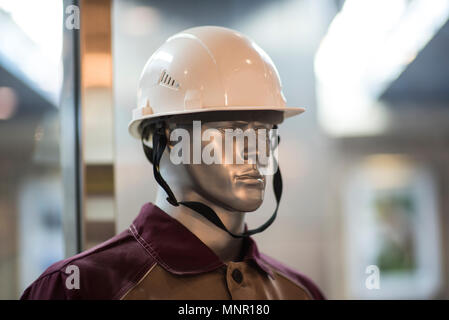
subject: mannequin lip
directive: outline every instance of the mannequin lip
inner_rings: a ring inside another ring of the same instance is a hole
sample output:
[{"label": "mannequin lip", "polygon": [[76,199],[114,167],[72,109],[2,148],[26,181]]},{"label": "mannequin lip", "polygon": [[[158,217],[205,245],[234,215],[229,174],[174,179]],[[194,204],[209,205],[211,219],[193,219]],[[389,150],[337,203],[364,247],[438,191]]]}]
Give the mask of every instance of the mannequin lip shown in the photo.
[{"label": "mannequin lip", "polygon": [[264,178],[257,172],[253,172],[249,173],[245,173],[240,175],[237,175],[235,178],[238,180],[245,182],[246,184],[253,185],[260,185],[264,186],[265,184]]},{"label": "mannequin lip", "polygon": [[264,180],[263,177],[258,170],[250,169],[252,170],[246,170],[236,175],[236,178],[239,179],[257,179]]},{"label": "mannequin lip", "polygon": [[259,175],[254,175],[246,174],[242,174],[244,175],[239,175],[235,177],[238,179],[250,179],[259,180],[263,181],[262,177]]}]

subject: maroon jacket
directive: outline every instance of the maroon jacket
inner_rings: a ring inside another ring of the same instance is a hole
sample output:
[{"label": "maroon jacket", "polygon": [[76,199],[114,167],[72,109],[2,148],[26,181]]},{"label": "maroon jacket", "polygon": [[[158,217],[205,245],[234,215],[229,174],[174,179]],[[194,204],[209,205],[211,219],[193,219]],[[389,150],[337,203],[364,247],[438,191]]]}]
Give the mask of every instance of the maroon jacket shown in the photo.
[{"label": "maroon jacket", "polygon": [[[258,251],[256,244],[252,238],[247,239],[244,246],[245,250],[244,259],[240,262],[224,263],[202,242],[179,222],[151,203],[147,203],[143,206],[139,215],[128,229],[98,246],[52,265],[34,282],[24,292],[21,299],[324,299],[323,295],[311,280]],[[70,289],[66,282],[73,273],[67,267],[76,266],[79,270],[79,289],[74,288]]]}]

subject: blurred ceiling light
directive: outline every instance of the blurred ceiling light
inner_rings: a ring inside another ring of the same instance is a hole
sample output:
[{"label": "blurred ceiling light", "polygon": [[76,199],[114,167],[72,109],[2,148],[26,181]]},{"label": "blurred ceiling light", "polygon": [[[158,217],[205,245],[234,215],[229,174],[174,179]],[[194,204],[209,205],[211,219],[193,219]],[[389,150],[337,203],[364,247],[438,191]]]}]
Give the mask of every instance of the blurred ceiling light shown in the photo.
[{"label": "blurred ceiling light", "polygon": [[137,7],[132,7],[127,10],[124,16],[124,28],[126,33],[132,36],[142,36],[147,35],[156,31],[159,24],[159,13],[153,8],[146,6],[135,6]]},{"label": "blurred ceiling light", "polygon": [[376,134],[382,132],[388,124],[388,113],[377,100],[382,93],[401,73],[445,23],[449,16],[449,0],[435,0],[431,2],[422,0],[380,0],[376,1],[362,0],[347,0],[342,9],[333,20],[315,56],[315,69],[317,84],[318,113],[320,122],[328,133],[338,136],[368,134]]},{"label": "blurred ceiling light", "polygon": [[15,92],[12,88],[8,87],[0,87],[0,120],[6,120],[12,117],[16,111],[17,107],[17,103],[18,101],[17,96]]},{"label": "blurred ceiling light", "polygon": [[26,2],[14,0],[0,0],[0,8],[10,13],[13,20],[28,36],[32,41],[36,43],[45,55],[54,60],[58,60],[61,52],[62,44],[62,1],[56,0],[34,1],[26,1]]},{"label": "blurred ceiling light", "polygon": [[376,189],[385,189],[390,190],[395,188],[399,188],[405,184],[409,183],[413,173],[413,160],[407,156],[402,154],[374,154],[364,158],[362,164],[366,177]]},{"label": "blurred ceiling light", "polygon": [[62,48],[63,14],[62,1],[54,0],[24,2],[15,0],[0,0],[0,39],[0,62],[14,74],[37,89],[43,96],[57,106],[62,79],[60,71],[60,60]]}]

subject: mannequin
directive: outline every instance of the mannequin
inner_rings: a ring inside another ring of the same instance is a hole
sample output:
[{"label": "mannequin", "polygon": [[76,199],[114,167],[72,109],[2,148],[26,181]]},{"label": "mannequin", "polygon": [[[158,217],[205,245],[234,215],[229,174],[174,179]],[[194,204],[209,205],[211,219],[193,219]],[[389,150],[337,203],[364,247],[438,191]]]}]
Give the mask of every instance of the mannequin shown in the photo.
[{"label": "mannequin", "polygon": [[[243,233],[245,213],[254,211],[262,205],[267,178],[261,171],[258,164],[250,164],[248,158],[244,159],[245,164],[236,164],[226,165],[223,151],[222,158],[222,164],[204,164],[174,165],[169,158],[169,154],[175,142],[171,142],[165,152],[160,165],[162,175],[168,183],[178,199],[185,201],[197,201],[202,202],[213,208],[228,229],[234,233]],[[242,240],[231,236],[188,208],[182,206],[174,207],[166,201],[165,191],[159,186],[158,192],[155,204],[185,226],[210,248],[224,261],[235,261],[239,259]],[[282,114],[275,111],[261,111],[257,112],[239,111],[231,115],[221,112],[201,114],[202,133],[207,129],[239,128],[243,130],[263,128],[269,131],[275,124],[279,124],[282,120]],[[168,126],[176,127],[180,123],[188,124],[192,117],[185,116],[167,120]],[[214,138],[212,141],[202,141],[202,150],[207,144],[217,143]],[[217,137],[222,139],[221,145],[224,146],[224,133]],[[234,147],[234,158],[238,150],[235,142]],[[169,140],[171,131],[167,129],[167,139]],[[240,152],[245,152],[244,148],[240,148]],[[190,126],[190,134],[192,138],[192,131]],[[215,180],[210,180],[211,175]],[[257,155],[260,150],[256,150]],[[243,174],[245,178],[240,178]],[[241,153],[239,156],[244,157]]]},{"label": "mannequin", "polygon": [[[152,164],[153,174],[159,187],[155,203],[146,203],[128,229],[96,247],[52,265],[23,292],[22,299],[213,299],[221,300],[294,299],[324,299],[323,295],[316,285],[307,277],[260,252],[252,235],[263,231],[275,221],[282,192],[282,180],[275,153],[279,139],[278,135],[258,135],[276,128],[285,119],[304,112],[303,108],[286,106],[278,72],[269,56],[250,39],[234,30],[221,27],[205,26],[185,30],[171,37],[153,54],[145,65],[139,83],[137,101],[128,130],[131,135],[141,141],[145,155]],[[258,209],[263,202],[267,180],[272,180],[276,203],[273,215],[262,225],[254,229],[248,229],[245,223],[245,215]],[[244,133],[257,133],[256,144],[249,134],[247,140],[237,138],[230,146],[226,143],[229,131]],[[76,286],[70,285],[76,275],[69,274],[67,270],[79,270]]]}]

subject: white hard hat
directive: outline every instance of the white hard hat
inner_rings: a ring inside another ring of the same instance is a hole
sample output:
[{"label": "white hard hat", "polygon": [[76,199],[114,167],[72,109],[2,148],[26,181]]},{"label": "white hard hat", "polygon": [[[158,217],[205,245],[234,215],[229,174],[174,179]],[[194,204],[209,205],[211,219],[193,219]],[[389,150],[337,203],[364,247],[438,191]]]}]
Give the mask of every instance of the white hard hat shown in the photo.
[{"label": "white hard hat", "polygon": [[295,107],[286,107],[286,101],[282,91],[281,82],[276,68],[269,56],[253,41],[235,30],[222,27],[210,26],[202,26],[185,30],[171,37],[150,57],[143,70],[139,83],[137,102],[137,108],[133,110],[132,120],[128,128],[131,135],[140,139],[139,125],[143,120],[157,118],[170,115],[177,115],[212,111],[235,110],[272,110],[283,111],[285,118],[305,112],[303,108]]}]

